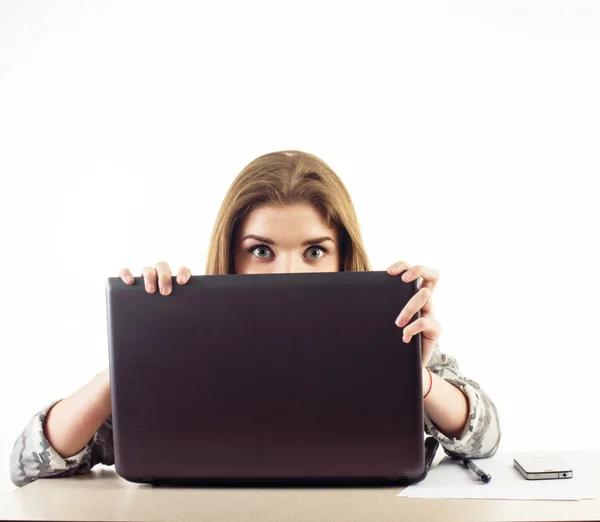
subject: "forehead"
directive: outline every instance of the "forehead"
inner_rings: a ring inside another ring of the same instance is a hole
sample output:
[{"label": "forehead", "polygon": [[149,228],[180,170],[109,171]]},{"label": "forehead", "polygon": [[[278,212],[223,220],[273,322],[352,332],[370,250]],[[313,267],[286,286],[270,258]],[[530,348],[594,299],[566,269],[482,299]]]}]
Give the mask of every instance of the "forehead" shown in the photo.
[{"label": "forehead", "polygon": [[326,235],[330,235],[335,241],[335,228],[328,227],[324,218],[315,208],[308,204],[296,204],[287,206],[263,205],[256,208],[245,217],[238,230],[241,239],[248,234],[255,234],[267,237],[276,241],[282,241],[287,238],[301,240]]},{"label": "forehead", "polygon": [[311,234],[317,231],[331,231],[322,215],[312,205],[301,203],[297,204],[281,206],[277,205],[261,205],[249,213],[242,222],[240,229],[242,232],[263,234],[274,233],[284,231],[288,233],[294,232]]}]

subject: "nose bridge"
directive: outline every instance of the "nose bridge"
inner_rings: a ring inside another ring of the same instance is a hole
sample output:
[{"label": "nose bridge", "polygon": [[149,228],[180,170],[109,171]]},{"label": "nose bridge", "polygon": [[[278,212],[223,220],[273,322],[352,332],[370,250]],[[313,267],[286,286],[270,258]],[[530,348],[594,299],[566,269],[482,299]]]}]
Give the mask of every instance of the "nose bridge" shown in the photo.
[{"label": "nose bridge", "polygon": [[302,259],[295,253],[291,251],[282,251],[278,257],[277,271],[281,273],[289,273],[298,272],[302,271]]}]

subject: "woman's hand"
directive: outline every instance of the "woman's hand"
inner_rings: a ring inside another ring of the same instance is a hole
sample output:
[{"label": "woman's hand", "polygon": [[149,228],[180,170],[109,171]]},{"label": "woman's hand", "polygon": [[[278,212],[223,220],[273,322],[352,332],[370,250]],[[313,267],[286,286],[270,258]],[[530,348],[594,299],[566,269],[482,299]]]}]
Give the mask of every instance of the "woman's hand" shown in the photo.
[{"label": "woman's hand", "polygon": [[[145,288],[148,293],[154,293],[158,287],[161,295],[169,295],[172,290],[172,274],[169,265],[165,262],[159,262],[153,267],[145,267],[142,272]],[[185,267],[180,267],[176,280],[178,284],[182,285],[187,283],[191,276],[191,272],[189,268]],[[133,284],[134,280],[131,271],[127,268],[123,268],[119,275],[124,282],[129,285]]]},{"label": "woman's hand", "polygon": [[396,320],[397,327],[404,327],[420,309],[421,317],[404,328],[403,335],[403,342],[408,343],[413,336],[420,332],[422,333],[422,362],[424,369],[431,358],[435,344],[441,333],[441,326],[434,316],[432,300],[432,292],[439,279],[439,273],[435,270],[419,265],[411,266],[405,262],[401,261],[390,266],[387,271],[391,275],[398,275],[403,271],[402,280],[408,283],[422,276],[422,282],[419,290],[409,301]]}]

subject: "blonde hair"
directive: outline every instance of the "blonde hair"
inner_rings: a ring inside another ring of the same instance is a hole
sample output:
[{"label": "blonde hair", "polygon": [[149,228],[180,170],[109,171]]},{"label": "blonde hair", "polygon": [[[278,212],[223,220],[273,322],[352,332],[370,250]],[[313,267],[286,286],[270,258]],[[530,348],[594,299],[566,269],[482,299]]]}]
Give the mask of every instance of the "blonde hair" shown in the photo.
[{"label": "blonde hair", "polygon": [[312,154],[295,150],[268,153],[253,160],[235,178],[227,192],[219,210],[212,233],[208,253],[206,269],[206,275],[233,274],[234,270],[232,242],[237,228],[246,215],[259,205],[264,204],[283,205],[304,202],[311,204],[324,218],[328,226],[337,230],[340,241],[340,271],[370,271],[371,267],[362,242],[359,225],[350,196],[342,181],[326,163]]}]

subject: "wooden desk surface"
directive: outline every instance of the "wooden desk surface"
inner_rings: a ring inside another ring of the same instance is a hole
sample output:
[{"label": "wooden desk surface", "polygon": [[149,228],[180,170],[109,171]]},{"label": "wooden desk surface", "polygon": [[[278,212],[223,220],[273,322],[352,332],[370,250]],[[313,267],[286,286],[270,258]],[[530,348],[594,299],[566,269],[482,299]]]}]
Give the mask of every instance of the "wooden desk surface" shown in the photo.
[{"label": "wooden desk surface", "polygon": [[98,466],[88,475],[58,479],[42,479],[0,497],[0,520],[43,520],[122,521],[205,520],[230,522],[234,520],[255,521],[291,521],[295,520],[330,521],[386,520],[503,521],[600,521],[600,452],[560,452],[567,462],[584,461],[599,470],[597,495],[595,499],[575,501],[541,501],[437,499],[429,500],[396,498],[401,488],[228,488],[157,487],[129,483],[118,476],[112,467]]}]

